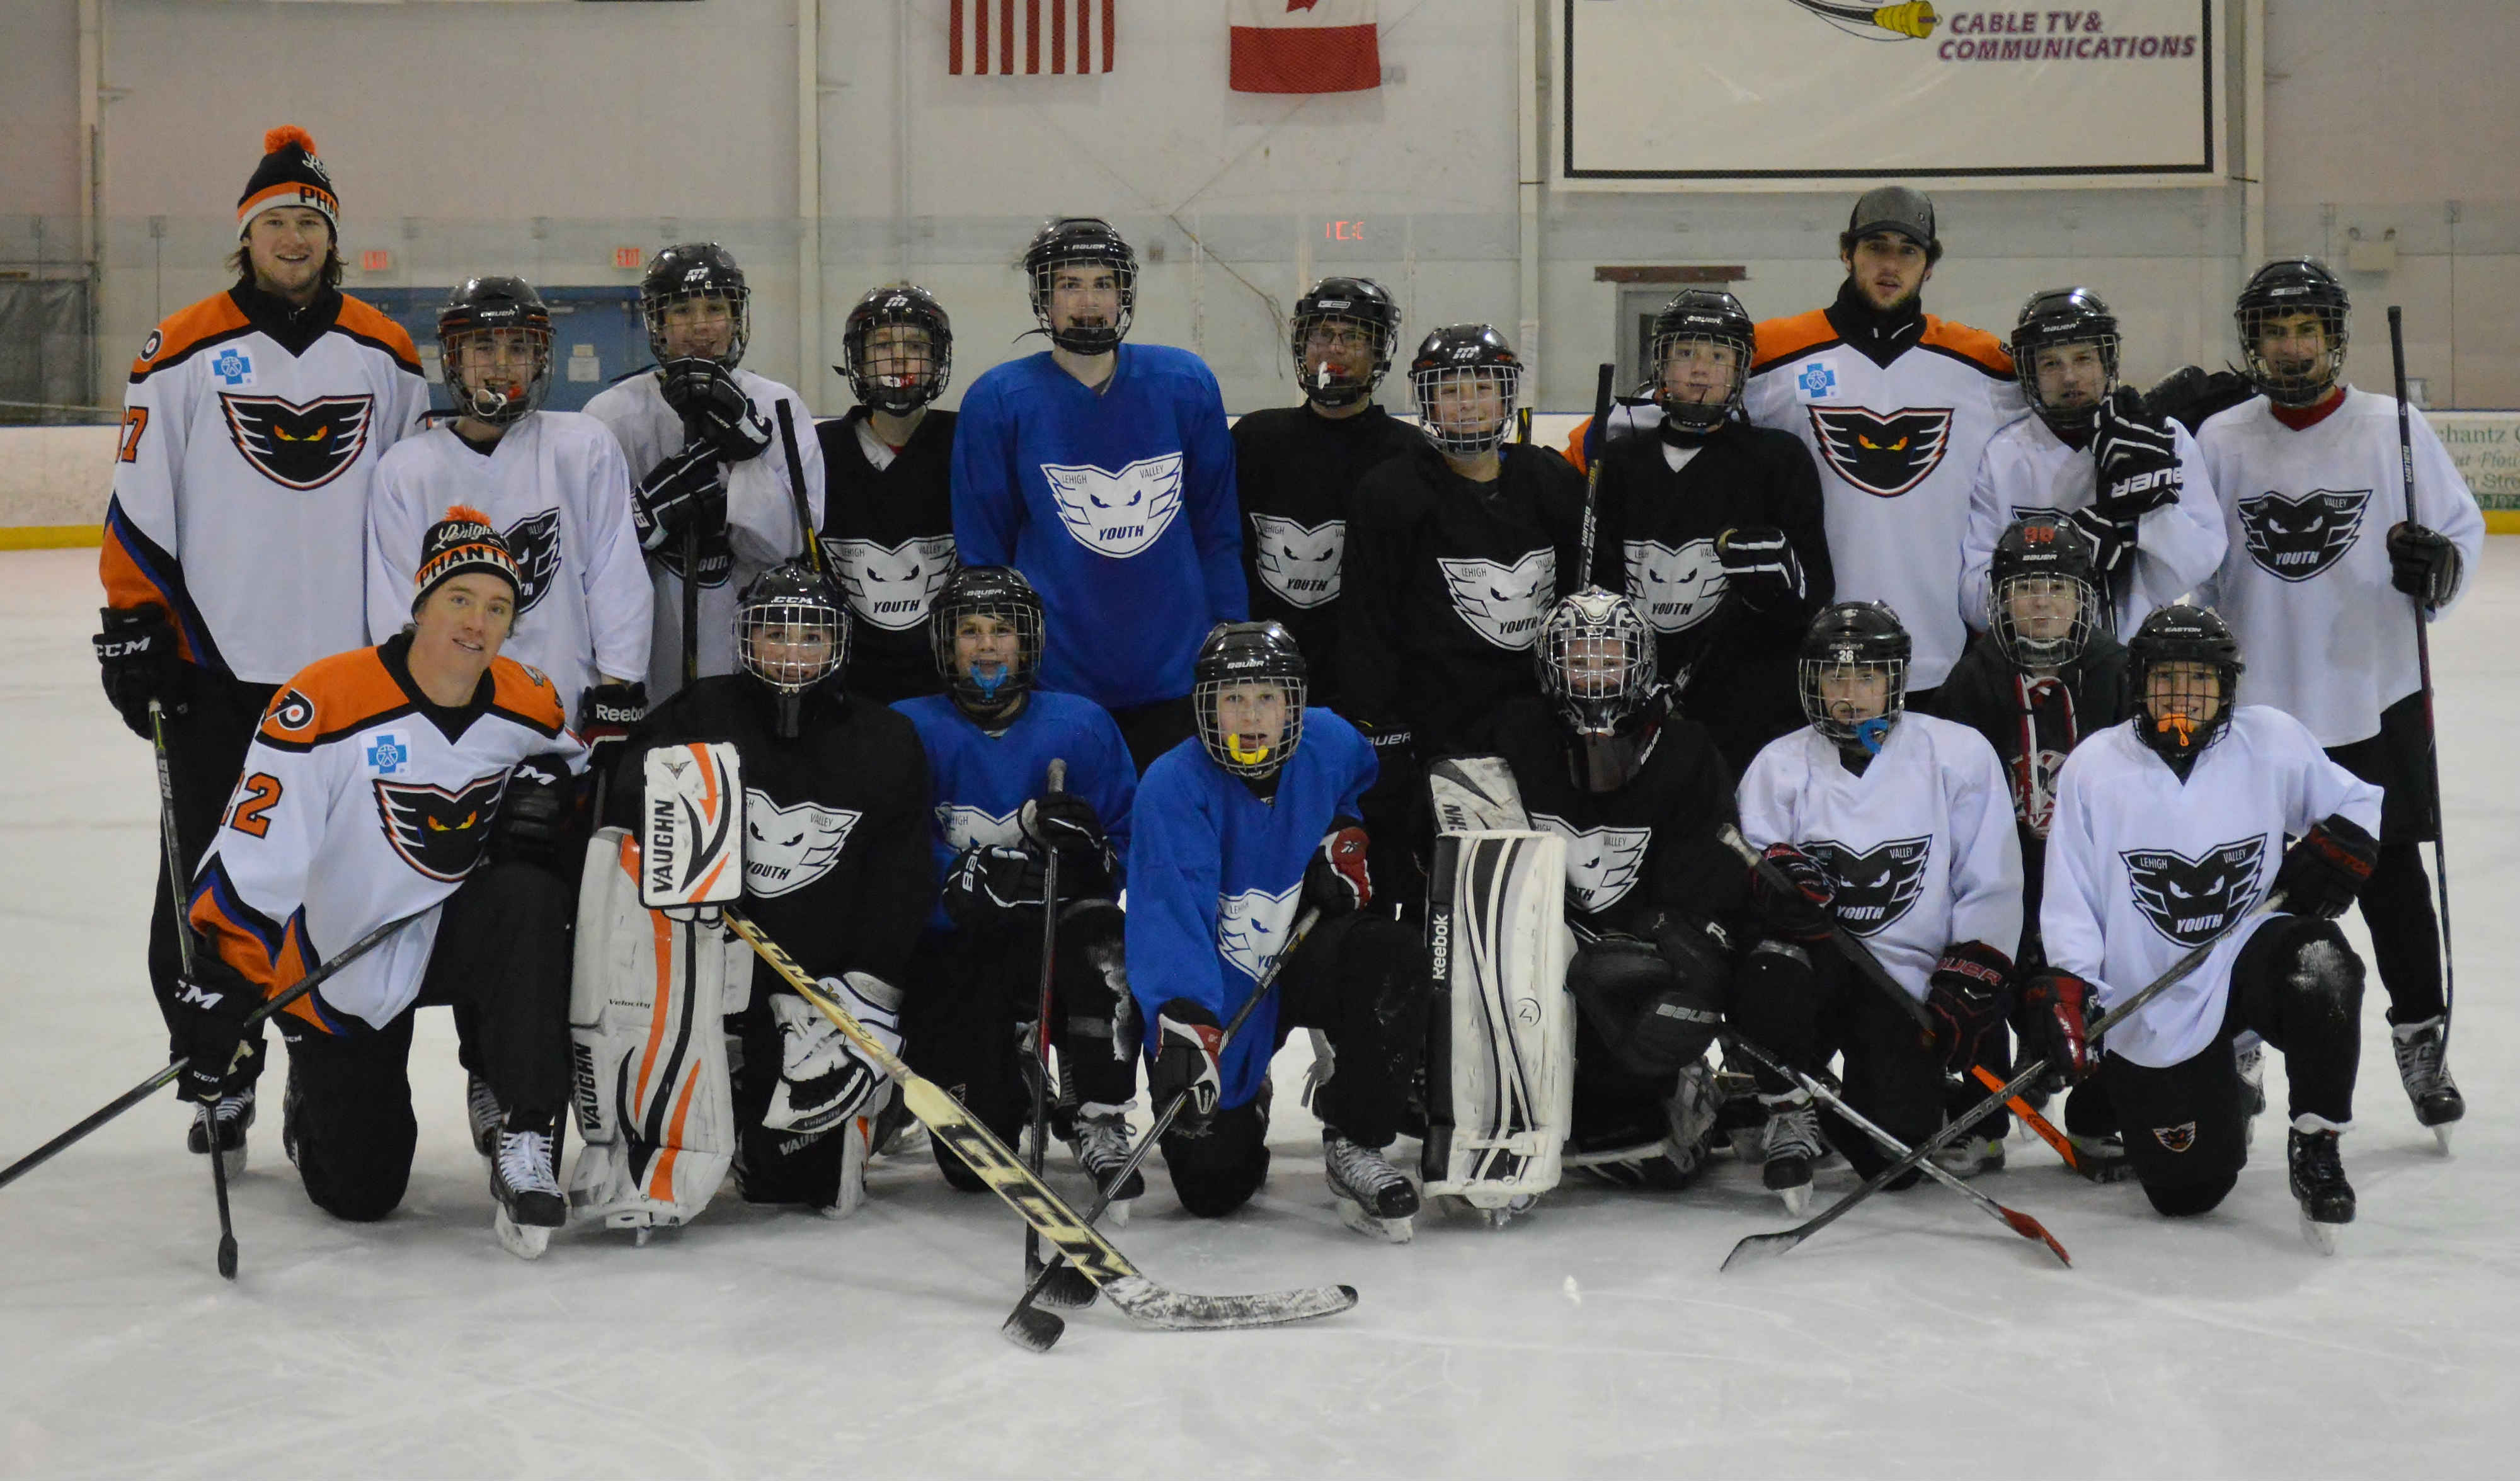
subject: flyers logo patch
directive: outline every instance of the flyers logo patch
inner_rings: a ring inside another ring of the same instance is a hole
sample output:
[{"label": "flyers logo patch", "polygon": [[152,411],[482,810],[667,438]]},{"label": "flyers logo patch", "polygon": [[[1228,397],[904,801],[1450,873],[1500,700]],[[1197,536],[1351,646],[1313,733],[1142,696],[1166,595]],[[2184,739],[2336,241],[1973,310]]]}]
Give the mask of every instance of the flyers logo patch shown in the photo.
[{"label": "flyers logo patch", "polygon": [[1327,520],[1313,527],[1280,516],[1256,513],[1249,516],[1254,527],[1253,563],[1266,587],[1294,608],[1312,608],[1335,600],[1339,595],[1345,529],[1343,520]]},{"label": "flyers logo patch", "polygon": [[1438,559],[1438,562],[1461,619],[1489,644],[1510,651],[1529,650],[1536,638],[1548,605],[1554,599],[1556,574],[1554,550],[1546,547],[1526,553],[1510,565],[1478,559]]},{"label": "flyers logo patch", "polygon": [[520,616],[531,609],[551,588],[562,561],[559,535],[560,512],[557,508],[518,520],[501,533],[517,564],[520,580],[520,592],[515,614]]},{"label": "flyers logo patch", "polygon": [[1652,829],[1604,827],[1579,830],[1562,818],[1535,813],[1532,822],[1565,838],[1565,872],[1567,896],[1579,911],[1596,915],[1619,901],[1635,885],[1652,839]]},{"label": "flyers logo patch", "polygon": [[891,547],[868,540],[839,539],[824,542],[852,611],[861,619],[888,632],[920,628],[926,620],[932,599],[956,567],[956,546],[952,535],[911,538]]},{"label": "flyers logo patch", "polygon": [[2268,572],[2287,582],[2306,581],[2333,567],[2355,542],[2373,490],[2339,491],[2318,489],[2292,500],[2272,491],[2237,503],[2246,551]]},{"label": "flyers logo patch", "polygon": [[1903,918],[1921,895],[1932,845],[1931,835],[1883,842],[1863,852],[1831,840],[1814,840],[1803,845],[1804,851],[1822,867],[1836,882],[1835,913],[1839,923],[1856,936],[1873,936]]},{"label": "flyers logo patch", "polygon": [[1948,446],[1953,410],[1934,408],[1879,413],[1864,408],[1829,408],[1813,406],[1808,409],[1822,455],[1843,479],[1870,494],[1893,499],[1914,488],[1936,470]]},{"label": "flyers logo patch", "polygon": [[1676,549],[1660,542],[1637,540],[1624,542],[1628,591],[1640,601],[1648,623],[1660,634],[1670,635],[1690,629],[1715,614],[1726,592],[1726,576],[1712,540],[1698,538]]},{"label": "flyers logo patch", "polygon": [[267,477],[292,489],[312,490],[333,481],[357,459],[367,442],[374,410],[373,395],[326,396],[301,405],[274,396],[254,396],[221,393],[219,399],[234,442],[247,461]]},{"label": "flyers logo patch", "polygon": [[977,807],[964,805],[940,805],[934,810],[940,830],[947,844],[958,851],[976,845],[987,847],[1017,847],[1023,844],[1018,811],[997,816]]},{"label": "flyers logo patch", "polygon": [[1295,917],[1302,887],[1300,881],[1274,895],[1256,889],[1219,898],[1218,944],[1227,962],[1257,982],[1284,948]]},{"label": "flyers logo patch", "polygon": [[274,699],[266,715],[267,722],[279,729],[292,734],[303,732],[315,719],[315,707],[309,699],[294,689],[285,689]]},{"label": "flyers logo patch", "polygon": [[509,775],[504,769],[478,777],[453,791],[433,785],[395,783],[380,779],[373,783],[382,825],[396,852],[415,870],[431,878],[450,883],[464,878],[481,856]]},{"label": "flyers logo patch", "polygon": [[2175,1126],[2153,1128],[2153,1134],[2158,1143],[2168,1151],[2174,1153],[2182,1153],[2190,1149],[2194,1144],[2198,1123],[2191,1121]]},{"label": "flyers logo patch", "polygon": [[2181,947],[2194,947],[2212,940],[2254,902],[2267,839],[2262,834],[2212,846],[2195,859],[2167,848],[2122,852],[2133,899],[2158,933]]},{"label": "flyers logo patch", "polygon": [[1085,548],[1112,558],[1133,557],[1158,540],[1180,510],[1182,498],[1183,455],[1175,453],[1132,463],[1115,472],[1093,466],[1040,466],[1068,532]]},{"label": "flyers logo patch", "polygon": [[834,866],[862,813],[855,810],[822,808],[809,802],[783,807],[758,788],[748,788],[745,821],[745,875],[747,892],[765,899],[792,892],[823,876]]}]

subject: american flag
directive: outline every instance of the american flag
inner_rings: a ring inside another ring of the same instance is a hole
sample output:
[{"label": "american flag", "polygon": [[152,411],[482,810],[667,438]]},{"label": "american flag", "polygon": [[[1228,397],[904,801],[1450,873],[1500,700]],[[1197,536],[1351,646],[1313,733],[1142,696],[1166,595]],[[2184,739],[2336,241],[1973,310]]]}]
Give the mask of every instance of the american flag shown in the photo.
[{"label": "american flag", "polygon": [[1106,72],[1111,71],[1117,0],[950,0],[949,67],[950,74],[1023,74]]}]

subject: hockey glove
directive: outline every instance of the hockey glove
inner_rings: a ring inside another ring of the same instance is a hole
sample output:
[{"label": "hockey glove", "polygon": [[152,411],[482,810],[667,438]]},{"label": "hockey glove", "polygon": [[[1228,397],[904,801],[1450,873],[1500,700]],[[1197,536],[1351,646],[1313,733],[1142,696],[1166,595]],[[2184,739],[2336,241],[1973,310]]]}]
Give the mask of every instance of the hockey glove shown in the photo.
[{"label": "hockey glove", "polygon": [[576,797],[575,781],[562,754],[545,753],[520,760],[512,771],[487,835],[486,856],[492,863],[519,862],[554,870],[567,854],[572,835]]},{"label": "hockey glove", "polygon": [[2400,592],[2418,598],[2428,610],[2438,609],[2454,596],[2461,574],[2461,555],[2448,536],[2418,523],[2401,522],[2390,528],[2386,543],[2392,570],[2392,585]]},{"label": "hockey glove", "polygon": [[2367,883],[2376,866],[2379,844],[2368,831],[2341,814],[2334,814],[2315,825],[2285,852],[2272,887],[2283,895],[2283,909],[2293,915],[2332,920],[2342,915]]},{"label": "hockey glove", "polygon": [[586,776],[605,777],[618,764],[620,749],[630,729],[646,715],[648,704],[644,682],[593,684],[581,694],[576,730],[590,751]]},{"label": "hockey glove", "polygon": [[2099,407],[2092,454],[2097,472],[2095,506],[2112,521],[2131,521],[2151,511],[2176,502],[2184,485],[2177,451],[2175,434],[2168,422],[2145,418],[2139,393],[2131,386],[2122,386]]},{"label": "hockey glove", "polygon": [[947,916],[958,927],[968,930],[991,930],[1018,922],[1019,914],[1040,909],[1046,882],[1040,859],[1024,848],[973,844],[959,854],[945,881],[942,900]]},{"label": "hockey glove", "polygon": [[2087,1025],[2096,998],[2089,982],[2073,973],[2050,971],[2032,979],[2021,998],[2026,1019],[2021,1028],[2027,1047],[2045,1060],[2050,1071],[2062,1071],[2076,1083],[2088,1077],[2094,1068]]},{"label": "hockey glove", "polygon": [[698,442],[659,461],[633,493],[634,531],[644,551],[655,552],[678,542],[686,527],[697,524],[704,542],[724,528],[728,493],[718,468],[718,454],[707,442]]},{"label": "hockey glove", "polygon": [[2078,528],[2092,545],[2094,572],[2104,579],[2113,578],[2121,572],[2133,555],[2138,540],[2135,518],[2115,519],[2096,504],[2073,511],[2063,517]]},{"label": "hockey glove", "polygon": [[1172,999],[1158,1010],[1155,1052],[1147,1073],[1150,1102],[1160,1110],[1179,1095],[1189,1097],[1177,1121],[1176,1130],[1194,1130],[1215,1113],[1221,1093],[1219,1058],[1224,1046],[1223,1032],[1214,1014],[1201,1004],[1186,999]]},{"label": "hockey glove", "polygon": [[1058,851],[1062,861],[1087,867],[1108,869],[1109,843],[1092,803],[1073,792],[1057,792],[1023,803],[1018,823],[1025,837],[1041,849]]},{"label": "hockey glove", "polygon": [[[765,1130],[821,1133],[854,1116],[872,1111],[888,1079],[887,1071],[818,1008],[793,993],[782,992],[771,995],[768,1006],[781,1034],[781,1074],[761,1122]],[[866,972],[821,978],[820,988],[888,1051],[898,1056],[903,1043],[899,1027],[900,990]]]},{"label": "hockey glove", "polygon": [[2142,400],[2147,417],[2177,422],[2193,434],[2207,419],[2224,410],[2245,403],[2257,394],[2255,387],[2242,376],[2228,369],[2210,373],[2193,365],[2180,368],[2154,384]]},{"label": "hockey glove", "polygon": [[1963,1073],[1978,1060],[1979,1046],[1988,1032],[2003,1021],[2010,1008],[2009,982],[2013,965],[2007,955],[1982,942],[1968,941],[1949,945],[1928,980],[1926,1008],[1935,1024],[1934,1040],[1949,1070]]},{"label": "hockey glove", "polygon": [[218,955],[209,942],[196,938],[192,973],[178,979],[172,1039],[187,1061],[178,1081],[184,1099],[215,1103],[239,1059],[245,1033],[245,1021],[263,996],[249,980]]},{"label": "hockey glove", "polygon": [[744,462],[759,456],[770,444],[772,432],[769,423],[736,380],[732,371],[714,360],[701,357],[684,357],[667,361],[662,368],[662,395],[693,434],[706,441],[725,462]]},{"label": "hockey glove", "polygon": [[1333,819],[1333,830],[1323,838],[1307,868],[1303,883],[1303,898],[1328,916],[1349,914],[1372,902],[1373,894],[1368,866],[1369,836],[1357,820]]},{"label": "hockey glove", "polygon": [[1803,600],[1806,591],[1800,561],[1781,529],[1771,526],[1754,526],[1726,530],[1716,539],[1716,552],[1723,566],[1729,590],[1738,593],[1747,606],[1763,609]]},{"label": "hockey glove", "polygon": [[1751,899],[1769,929],[1784,939],[1809,942],[1828,940],[1835,923],[1833,913],[1834,883],[1818,863],[1789,843],[1779,842],[1769,846],[1763,860],[1783,876],[1781,888],[1765,869],[1754,869],[1751,877]]},{"label": "hockey glove", "polygon": [[92,639],[106,695],[129,730],[145,740],[154,737],[148,703],[156,697],[170,714],[184,713],[188,675],[177,651],[177,636],[164,607],[146,606],[133,608],[102,608],[103,630]]}]

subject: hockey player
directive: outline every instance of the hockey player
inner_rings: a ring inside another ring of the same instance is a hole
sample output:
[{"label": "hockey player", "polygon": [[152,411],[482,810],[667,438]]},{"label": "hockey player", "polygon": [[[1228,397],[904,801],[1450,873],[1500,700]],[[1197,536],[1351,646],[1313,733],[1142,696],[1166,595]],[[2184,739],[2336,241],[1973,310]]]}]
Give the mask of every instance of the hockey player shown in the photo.
[{"label": "hockey player", "polygon": [[[1847,1101],[1906,1143],[1930,1137],[1943,1123],[1943,1071],[1968,1067],[2011,1003],[2011,946],[2020,939],[2022,863],[2001,765],[1989,744],[1968,728],[1906,708],[1912,641],[1893,611],[1877,603],[1839,603],[1816,617],[1804,646],[1799,677],[1810,727],[1771,743],[1739,785],[1741,831],[1791,881],[1791,890],[1767,888],[1754,872],[1751,893],[1765,920],[1761,938],[1740,966],[1729,1013],[1732,1027],[1794,1067],[1815,1072],[1842,1052]],[[1768,1115],[1764,1183],[1799,1212],[1821,1148],[1816,1109],[1802,1090],[1761,1065],[1755,1074]],[[1830,926],[1841,925],[1868,947],[1935,1026],[1920,1036],[1914,1013],[1856,974],[1831,943]],[[1868,1177],[1886,1162],[1870,1141],[1830,1119],[1829,1142]]]},{"label": "hockey player", "polygon": [[[2308,1237],[2332,1250],[2335,1227],[2352,1221],[2357,1203],[2338,1157],[2338,1135],[2351,1124],[2364,968],[2333,922],[2373,875],[2382,791],[2326,757],[2303,723],[2271,706],[2233,704],[2241,652],[2228,627],[2211,610],[2173,605],[2149,615],[2130,646],[2136,716],[2091,739],[2064,766],[2050,837],[2041,929],[2051,970],[2032,982],[2024,998],[2048,1061],[2098,1076],[2126,1130],[2127,1150],[2151,1203],[2164,1215],[2197,1215],[2220,1204],[2245,1162],[2248,1089],[2234,1065],[2232,1039],[2252,1031],[2285,1055],[2290,1100],[2289,1173]],[[2211,942],[2205,963],[2107,1034],[2104,1055],[2087,1040],[2087,1018],[2133,994],[2191,949]],[[2282,912],[2248,920],[2271,876]]]},{"label": "hockey player", "polygon": [[2295,257],[2267,264],[2243,288],[2236,312],[2245,368],[2260,396],[2208,420],[2197,438],[2228,519],[2228,549],[2220,570],[2199,592],[2226,619],[2252,662],[2251,697],[2297,717],[2336,762],[2385,792],[2379,863],[2361,900],[2388,1010],[2402,1082],[2420,1123],[2440,1131],[2463,1115],[2464,1101],[2445,1062],[2448,1024],[2438,927],[2419,849],[2441,827],[2427,756],[2435,744],[2415,654],[2413,603],[2434,621],[2455,603],[2483,548],[2483,520],[2468,487],[2420,412],[2408,406],[2414,507],[2407,509],[2394,399],[2355,389],[2342,381],[2351,308],[2343,285],[2318,261]]},{"label": "hockey player", "polygon": [[1967,636],[1958,606],[1970,486],[1988,439],[2025,409],[2012,360],[1997,337],[1924,313],[1919,296],[1942,255],[1932,201],[1906,186],[1881,186],[1859,199],[1839,247],[1848,276],[1828,307],[1760,324],[1745,404],[1754,425],[1791,431],[1810,449],[1822,484],[1837,598],[1887,603],[1907,620],[1916,648],[1909,682],[1917,696],[1941,684]]},{"label": "hockey player", "polygon": [[700,676],[733,674],[737,667],[735,615],[738,596],[757,574],[802,551],[795,483],[777,426],[783,402],[796,430],[803,503],[818,527],[824,515],[821,441],[804,433],[812,416],[796,391],[740,367],[749,335],[749,287],[730,252],[714,242],[667,247],[653,256],[641,284],[642,310],[655,370],[614,384],[589,401],[584,411],[609,426],[622,449],[633,482],[633,519],[642,547],[650,554],[654,591],[648,683],[651,698],[660,699],[681,686],[684,654],[682,560],[687,531],[698,530],[698,575],[696,668]]},{"label": "hockey player", "polygon": [[956,413],[932,407],[951,380],[952,325],[942,306],[923,289],[904,284],[871,291],[852,308],[843,327],[844,374],[859,404],[843,417],[817,426],[827,489],[820,537],[854,618],[847,683],[853,691],[883,704],[939,691],[929,633],[929,603],[956,565],[950,475]]},{"label": "hockey player", "polygon": [[[1051,1033],[1062,1075],[1062,1117],[1080,1163],[1101,1188],[1127,1158],[1141,1034],[1123,965],[1122,915],[1114,901],[1125,884],[1137,771],[1116,724],[1091,700],[1035,687],[1045,637],[1041,601],[1021,575],[1007,567],[964,567],[953,573],[933,605],[933,662],[947,692],[897,704],[918,730],[929,762],[934,803],[930,832],[943,897],[921,945],[920,991],[906,1023],[910,1062],[950,1091],[1012,1145],[1028,1106],[1020,1062],[1033,1053],[1038,1019],[1046,856],[1055,849],[1060,861]],[[934,1154],[949,1183],[969,1192],[984,1187],[959,1157],[937,1144]],[[1112,1204],[1123,1221],[1144,1181],[1133,1172]],[[1053,760],[1064,761],[1064,790],[1047,790]]]},{"label": "hockey player", "polygon": [[[274,688],[316,659],[361,646],[367,637],[362,550],[370,484],[382,459],[428,404],[417,351],[405,331],[365,302],[339,293],[338,198],[306,131],[288,125],[265,134],[263,156],[239,201],[233,286],[167,318],[150,333],[132,366],[100,562],[107,606],[95,645],[107,697],[138,737],[151,737],[150,700],[162,702],[176,830],[188,870],[207,845]],[[210,1151],[213,1118],[221,1151],[241,1171],[262,1057],[252,1055],[213,1109],[196,1108],[188,1142],[197,1154]],[[172,1035],[179,958],[173,883],[160,873],[148,951],[151,983]]]},{"label": "hockey player", "polygon": [[1595,496],[1598,512],[1594,571],[1608,586],[1624,585],[1657,636],[1657,666],[1680,708],[1711,732],[1735,776],[1769,740],[1802,726],[1794,674],[1802,633],[1834,592],[1819,484],[1807,450],[1787,432],[1748,426],[1738,415],[1752,353],[1753,325],[1735,298],[1721,291],[1692,289],[1676,295],[1653,320],[1651,340],[1660,419],[1655,434],[1616,439],[1604,453]]},{"label": "hockey player", "polygon": [[478,511],[456,507],[427,532],[408,629],[379,645],[323,658],[290,678],[262,719],[224,820],[195,878],[188,918],[202,938],[176,1012],[185,1095],[203,1103],[223,1095],[247,1012],[326,958],[384,923],[418,913],[419,919],[277,1016],[291,1049],[282,1143],[316,1206],[353,1222],[383,1219],[404,1193],[418,1136],[406,1072],[415,1009],[442,1003],[472,1008],[479,1028],[474,1069],[505,1108],[490,1149],[498,1236],[515,1254],[533,1259],[564,1217],[554,1167],[556,1120],[567,1093],[568,894],[554,868],[568,856],[570,770],[584,762],[549,679],[501,653],[522,580],[498,532]]},{"label": "hockey player", "polygon": [[2118,381],[2120,339],[2116,316],[2090,289],[2072,288],[2035,293],[2022,310],[2009,346],[2017,376],[2034,416],[2015,420],[1988,441],[1974,475],[1961,575],[1961,616],[1973,630],[1984,630],[1989,610],[1981,602],[1993,550],[2008,525],[2034,513],[2052,512],[2074,522],[2093,548],[2094,578],[2115,616],[2115,631],[2132,633],[2152,608],[2182,597],[2221,565],[2226,544],[2221,512],[2194,440],[2177,421],[2147,412],[2140,392]]},{"label": "hockey player", "polygon": [[[1409,1238],[1418,1193],[1379,1151],[1393,1140],[1421,1039],[1428,960],[1415,930],[1358,909],[1373,899],[1356,802],[1375,777],[1374,754],[1354,728],[1328,710],[1305,707],[1306,662],[1282,626],[1266,623],[1222,624],[1203,642],[1196,665],[1197,739],[1175,747],[1146,772],[1133,817],[1132,894],[1126,927],[1131,986],[1146,1021],[1149,1099],[1158,1108],[1187,1092],[1188,1106],[1161,1145],[1177,1195],[1192,1214],[1217,1218],[1241,1206],[1266,1181],[1271,1059],[1288,1030],[1303,1025],[1326,1033],[1337,1067],[1312,1100],[1323,1124],[1325,1172],[1344,1221],[1365,1234],[1397,1240]],[[1221,1033],[1282,954],[1290,952],[1273,986],[1229,1045]],[[1322,920],[1298,943],[1288,935],[1307,907],[1321,910]]]},{"label": "hockey player", "polygon": [[1217,381],[1197,356],[1167,346],[1125,343],[1137,294],[1135,252],[1106,221],[1065,217],[1044,225],[1024,253],[1031,307],[1053,346],[1044,353],[993,367],[965,394],[953,454],[954,527],[961,561],[975,565],[1010,565],[1023,571],[1042,596],[1048,624],[1041,682],[1103,705],[1119,725],[1141,769],[1193,731],[1188,695],[1200,633],[1246,614],[1231,447]]}]

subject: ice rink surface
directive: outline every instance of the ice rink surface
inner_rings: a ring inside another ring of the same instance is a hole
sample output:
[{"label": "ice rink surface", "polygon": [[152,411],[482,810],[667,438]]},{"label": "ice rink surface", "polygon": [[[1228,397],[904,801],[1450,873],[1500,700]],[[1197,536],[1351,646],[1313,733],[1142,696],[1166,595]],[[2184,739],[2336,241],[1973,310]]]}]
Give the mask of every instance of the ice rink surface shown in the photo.
[{"label": "ice rink surface", "polygon": [[[310,1206],[279,1150],[276,1079],[234,1202],[242,1279],[220,1281],[206,1165],[180,1149],[184,1114],[165,1092],[0,1194],[0,1474],[43,1477],[1015,1475],[1556,1477],[1580,1475],[2502,1476],[2520,1437],[2520,1081],[2509,967],[2520,945],[2513,738],[2520,735],[2520,540],[2491,540],[2480,588],[2436,632],[2461,1007],[2452,1061],[2473,1107],[2450,1160],[2415,1124],[2395,1080],[2375,981],[2365,1012],[2359,1119],[2343,1149],[2362,1212],[2331,1260],[2302,1243],[2282,1166],[2283,1121],[2270,1113],[2238,1189],[2216,1214],[2176,1224],[2154,1217],[2135,1186],[2090,1187],[2030,1142],[1981,1187],[2041,1219],[2075,1255],[2071,1271],[1935,1185],[1876,1198],[1783,1259],[1719,1276],[1733,1240],[1791,1223],[1732,1160],[1683,1194],[1626,1194],[1570,1182],[1534,1216],[1500,1233],[1425,1215],[1413,1247],[1373,1245],[1338,1226],[1322,1181],[1317,1130],[1294,1096],[1306,1053],[1281,1056],[1272,1179],[1248,1210],[1220,1223],[1182,1214],[1158,1166],[1118,1244],[1158,1281],[1217,1294],[1343,1280],[1363,1292],[1355,1312],[1301,1327],[1243,1333],[1149,1334],[1098,1305],[1047,1359],[1018,1352],[996,1333],[1019,1279],[1020,1226],[995,1199],[950,1193],[927,1161],[877,1166],[869,1206],[851,1223],[744,1207],[730,1187],[698,1224],[635,1249],[626,1234],[570,1229],[533,1265],[496,1245],[483,1164],[469,1147],[448,1015],[424,1014],[412,1062],[422,1147],[402,1211],[376,1226],[338,1224]],[[158,833],[148,748],[121,730],[100,695],[88,644],[99,600],[92,551],[0,555],[0,870],[10,943],[0,968],[0,1162],[18,1156],[154,1071],[163,1043],[142,967]],[[1054,1181],[1082,1202],[1083,1186],[1062,1148]],[[1841,1165],[1821,1175],[1821,1201],[1854,1186]]]}]

